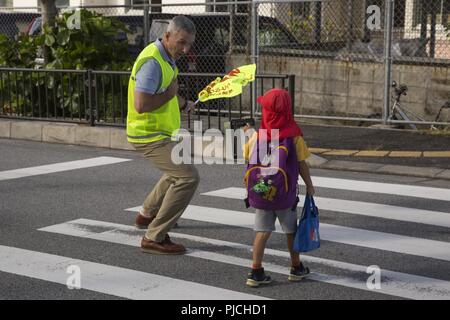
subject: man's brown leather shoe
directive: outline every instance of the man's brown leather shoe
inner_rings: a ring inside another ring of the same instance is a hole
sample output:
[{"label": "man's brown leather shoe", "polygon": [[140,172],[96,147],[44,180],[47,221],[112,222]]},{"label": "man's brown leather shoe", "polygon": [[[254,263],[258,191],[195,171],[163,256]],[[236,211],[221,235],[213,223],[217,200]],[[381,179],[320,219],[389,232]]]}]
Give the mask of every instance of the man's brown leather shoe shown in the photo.
[{"label": "man's brown leather shoe", "polygon": [[155,216],[150,217],[146,217],[139,213],[137,214],[135,221],[135,226],[139,229],[147,229],[150,223],[154,220]]},{"label": "man's brown leather shoe", "polygon": [[[135,226],[139,229],[147,229],[149,225],[155,218],[155,216],[149,217],[143,216],[142,214],[138,213],[135,220]],[[175,223],[174,228],[176,228],[178,227],[178,223]]]},{"label": "man's brown leather shoe", "polygon": [[150,240],[146,239],[144,235],[141,241],[141,250],[146,253],[171,255],[179,254],[183,254],[186,252],[186,248],[182,245],[171,242],[167,234],[166,237],[162,242],[157,242]]},{"label": "man's brown leather shoe", "polygon": [[179,251],[186,251],[186,249],[183,245],[174,243],[171,240],[168,234],[166,234],[165,238],[162,242],[169,246],[170,246],[176,250]]}]

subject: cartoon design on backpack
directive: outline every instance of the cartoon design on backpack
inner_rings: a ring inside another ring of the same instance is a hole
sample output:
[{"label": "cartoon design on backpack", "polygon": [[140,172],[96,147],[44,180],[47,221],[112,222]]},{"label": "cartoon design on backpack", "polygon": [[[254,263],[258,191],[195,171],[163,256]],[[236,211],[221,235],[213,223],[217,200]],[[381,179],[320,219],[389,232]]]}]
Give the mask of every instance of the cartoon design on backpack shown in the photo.
[{"label": "cartoon design on backpack", "polygon": [[273,199],[277,193],[278,189],[272,184],[272,180],[268,178],[267,182],[265,181],[263,176],[260,174],[258,174],[257,177],[259,179],[258,183],[253,186],[253,191],[257,193],[262,194],[263,199],[265,199],[269,201],[273,201]]},{"label": "cartoon design on backpack", "polygon": [[[247,192],[246,206],[266,210],[275,210],[291,208],[294,210],[298,202],[298,174],[299,170],[295,146],[292,138],[286,138],[281,140],[278,145],[257,140],[250,156],[244,180],[246,184]],[[266,147],[267,154],[260,155],[260,151],[261,147]],[[260,157],[264,158],[261,161]]]}]

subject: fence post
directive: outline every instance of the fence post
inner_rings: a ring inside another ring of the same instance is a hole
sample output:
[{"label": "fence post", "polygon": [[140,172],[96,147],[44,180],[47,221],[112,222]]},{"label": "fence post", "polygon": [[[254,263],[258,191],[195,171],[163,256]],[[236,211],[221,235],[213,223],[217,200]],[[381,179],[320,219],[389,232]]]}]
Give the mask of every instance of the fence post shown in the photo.
[{"label": "fence post", "polygon": [[384,104],[382,112],[382,123],[387,124],[389,116],[391,99],[390,96],[391,85],[392,79],[391,80],[392,62],[393,62],[392,55],[392,38],[393,22],[393,18],[394,0],[386,0],[385,29],[385,72],[384,95]]},{"label": "fence post", "polygon": [[295,115],[295,75],[291,74],[288,77],[288,90],[291,98],[292,108],[292,114]]},{"label": "fence post", "polygon": [[[256,65],[256,69],[255,74],[258,74],[258,35],[259,31],[258,18],[258,3],[252,3],[251,21],[251,40],[252,38],[251,49],[252,60]],[[255,116],[256,110],[257,86],[257,81],[255,78],[255,81],[251,82],[251,117]]]},{"label": "fence post", "polygon": [[92,94],[92,88],[93,84],[92,79],[92,70],[90,69],[87,70],[88,82],[88,95],[89,115],[89,120],[90,126],[95,126],[95,113],[93,109]]},{"label": "fence post", "polygon": [[150,30],[149,21],[149,7],[148,3],[146,4],[145,5],[143,11],[143,15],[144,41],[144,46],[145,48],[148,44],[150,40],[149,37],[149,28]]},{"label": "fence post", "polygon": [[353,20],[354,18],[353,13],[354,5],[353,0],[347,0],[347,12],[348,10],[347,17],[347,29],[346,34],[347,32],[346,43],[346,47],[349,53],[350,51],[351,53],[354,38],[353,25]]}]

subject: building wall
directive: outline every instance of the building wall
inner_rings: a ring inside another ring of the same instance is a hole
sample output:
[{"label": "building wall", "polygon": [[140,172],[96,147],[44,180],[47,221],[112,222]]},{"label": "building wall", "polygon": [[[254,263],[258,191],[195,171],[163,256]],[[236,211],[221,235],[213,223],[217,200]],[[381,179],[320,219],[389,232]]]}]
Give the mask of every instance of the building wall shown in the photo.
[{"label": "building wall", "polygon": [[13,4],[12,2],[13,7],[17,8],[30,7],[34,7],[34,8],[38,7],[38,0],[13,0]]},{"label": "building wall", "polygon": [[[384,77],[384,68],[383,64],[338,61],[318,59],[281,58],[265,56],[261,56],[258,65],[258,73],[264,74],[292,74],[296,75],[295,88],[295,114],[304,114],[366,117],[381,112],[383,105]],[[401,65],[393,65],[393,80],[409,86],[408,96],[402,96],[402,103],[408,110],[429,120],[433,120],[440,108],[450,97],[450,72],[449,68],[427,66]],[[229,59],[229,67],[248,63],[248,57],[234,55]],[[270,84],[267,84],[263,91],[270,89]]]}]

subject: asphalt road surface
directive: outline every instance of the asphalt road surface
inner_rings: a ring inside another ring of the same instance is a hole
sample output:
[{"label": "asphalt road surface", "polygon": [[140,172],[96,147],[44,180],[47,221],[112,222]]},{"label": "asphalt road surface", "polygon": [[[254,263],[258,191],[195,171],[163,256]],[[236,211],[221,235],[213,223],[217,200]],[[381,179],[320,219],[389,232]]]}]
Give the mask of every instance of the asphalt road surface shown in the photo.
[{"label": "asphalt road surface", "polygon": [[321,222],[321,248],[302,256],[303,261],[312,271],[309,278],[297,283],[288,282],[289,261],[284,234],[278,231],[269,239],[263,266],[274,281],[269,285],[251,289],[244,283],[251,264],[253,210],[245,208],[243,201],[244,191],[242,181],[245,165],[197,165],[202,179],[194,198],[171,235],[172,239],[188,247],[188,254],[180,256],[162,256],[142,253],[138,246],[144,231],[133,228],[135,215],[145,196],[157,182],[161,174],[135,152],[10,140],[0,140],[0,293],[0,299],[180,299],[196,300],[217,299],[223,300],[268,299],[294,300],[303,299],[450,299],[450,181],[327,170],[312,170]]}]

